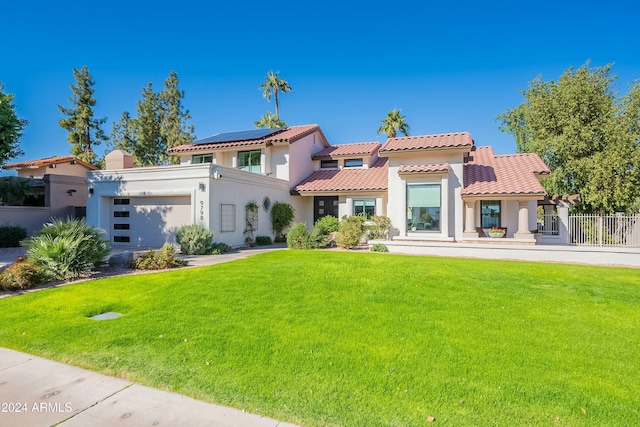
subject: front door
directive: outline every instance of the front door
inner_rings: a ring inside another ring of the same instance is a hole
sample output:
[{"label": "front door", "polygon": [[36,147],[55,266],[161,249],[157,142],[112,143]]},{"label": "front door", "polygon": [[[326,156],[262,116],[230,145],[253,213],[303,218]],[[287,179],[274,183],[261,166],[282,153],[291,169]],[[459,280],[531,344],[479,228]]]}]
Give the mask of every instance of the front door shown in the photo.
[{"label": "front door", "polygon": [[319,219],[325,216],[330,215],[338,218],[338,196],[314,196],[314,223]]}]

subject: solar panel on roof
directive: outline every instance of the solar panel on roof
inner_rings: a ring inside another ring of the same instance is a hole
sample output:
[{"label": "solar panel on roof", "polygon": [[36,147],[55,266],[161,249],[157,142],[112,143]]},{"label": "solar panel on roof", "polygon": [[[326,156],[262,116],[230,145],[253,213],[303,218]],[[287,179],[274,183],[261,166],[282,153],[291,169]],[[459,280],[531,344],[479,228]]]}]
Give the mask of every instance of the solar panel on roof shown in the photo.
[{"label": "solar panel on roof", "polygon": [[258,140],[275,134],[286,128],[278,128],[276,129],[257,129],[253,130],[232,132],[216,134],[197,141],[193,142],[194,145],[241,141],[254,140]]}]

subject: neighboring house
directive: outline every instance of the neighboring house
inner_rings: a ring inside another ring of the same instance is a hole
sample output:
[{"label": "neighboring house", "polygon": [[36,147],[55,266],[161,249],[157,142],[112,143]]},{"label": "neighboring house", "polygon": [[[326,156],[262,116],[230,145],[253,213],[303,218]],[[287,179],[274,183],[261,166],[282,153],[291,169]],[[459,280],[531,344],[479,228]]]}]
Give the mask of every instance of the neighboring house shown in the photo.
[{"label": "neighboring house", "polygon": [[[508,240],[533,244],[533,235],[528,231],[536,228],[536,203],[546,195],[537,179],[550,172],[536,154],[495,156],[489,146],[476,148],[469,132],[392,138],[382,144],[376,142],[330,145],[319,126],[307,125],[220,134],[171,149],[169,153],[180,156],[181,165],[131,169],[132,161],[116,163],[116,169],[89,173],[88,221],[107,230],[113,243],[153,246],[172,240],[176,230],[183,224],[200,224],[214,231],[214,239],[236,246],[244,244],[247,203],[256,202],[261,206],[255,235],[273,235],[268,210],[274,201],[289,203],[296,209],[296,220],[310,226],[324,215],[384,215],[391,218],[395,239],[451,241],[479,241],[489,227],[506,227]],[[126,153],[112,153],[106,158],[109,170],[109,156],[127,157]]]},{"label": "neighboring house", "polygon": [[18,224],[26,228],[30,234],[40,229],[44,223],[49,222],[51,218],[80,217],[84,216],[87,198],[87,191],[86,176],[88,171],[96,171],[97,167],[70,156],[53,157],[4,165],[4,169],[17,171],[18,177],[30,179],[38,194],[28,201],[29,206],[0,206],[0,222]]}]

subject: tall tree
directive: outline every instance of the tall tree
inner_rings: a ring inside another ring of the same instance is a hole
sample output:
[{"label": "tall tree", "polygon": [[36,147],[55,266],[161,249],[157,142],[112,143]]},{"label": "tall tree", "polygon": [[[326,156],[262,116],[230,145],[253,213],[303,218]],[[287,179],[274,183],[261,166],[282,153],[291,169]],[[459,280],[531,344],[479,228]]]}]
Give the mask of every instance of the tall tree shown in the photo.
[{"label": "tall tree", "polygon": [[279,93],[285,93],[293,90],[289,85],[286,80],[279,77],[279,71],[273,74],[273,71],[269,71],[266,76],[265,81],[261,84],[259,88],[263,90],[263,97],[265,97],[269,102],[272,96],[273,96],[275,100],[275,119],[279,121]]},{"label": "tall tree", "polygon": [[254,125],[259,128],[277,128],[286,127],[287,123],[278,119],[275,115],[272,115],[270,111],[267,111],[265,115],[263,115],[259,121],[254,122]]},{"label": "tall tree", "polygon": [[183,109],[182,102],[185,93],[178,89],[178,75],[172,70],[164,84],[164,90],[155,93],[151,81],[142,91],[141,98],[137,103],[137,117],[131,118],[129,113],[125,111],[117,124],[114,124],[111,135],[115,148],[127,151],[134,156],[134,161],[137,166],[149,166],[179,162],[179,157],[167,155],[167,149],[178,145],[190,143],[195,139],[194,133],[194,127],[186,123],[191,114]]},{"label": "tall tree", "polygon": [[71,153],[72,154],[82,160],[94,164],[96,161],[96,155],[93,150],[93,145],[98,145],[102,142],[107,142],[108,138],[101,127],[106,122],[106,118],[99,119],[95,118],[93,108],[96,104],[96,100],[93,87],[95,83],[90,74],[88,67],[85,65],[79,70],[74,68],[73,73],[76,84],[69,85],[73,94],[69,101],[74,107],[68,108],[58,105],[58,108],[65,117],[59,121],[59,125],[64,129],[68,131],[68,136],[67,141],[72,144]]},{"label": "tall tree", "polygon": [[[185,95],[178,87],[179,82],[177,73],[172,70],[164,83],[164,89],[159,94],[159,98],[161,111],[160,118],[160,133],[166,148],[172,148],[180,145],[192,143],[194,138],[194,125],[187,125],[187,121],[191,118],[189,111],[183,108],[182,101]],[[165,151],[162,161],[169,161],[174,164],[179,162],[179,157],[175,156],[167,156]]]},{"label": "tall tree", "polygon": [[28,124],[28,121],[19,117],[15,111],[15,106],[13,103],[14,95],[4,92],[4,85],[0,81],[0,166],[5,164],[10,160],[23,154],[19,146],[19,139],[21,138],[24,127]]},{"label": "tall tree", "polygon": [[388,111],[387,116],[380,121],[384,124],[378,128],[377,133],[386,133],[388,136],[388,138],[395,138],[399,130],[402,133],[406,136],[410,136],[409,132],[410,128],[406,121],[406,117],[401,114],[401,110],[397,109],[392,110]]},{"label": "tall tree", "polygon": [[611,74],[611,65],[592,68],[588,62],[579,68],[569,67],[557,81],[544,82],[540,75],[530,83],[528,89],[522,91],[525,99],[522,104],[498,116],[501,131],[514,135],[518,151],[538,153],[552,171],[551,177],[542,181],[548,194],[580,194],[582,202],[580,210],[588,212],[609,213],[627,210],[640,195],[640,82],[630,85],[627,94],[621,97],[615,94],[614,85],[617,76]]}]

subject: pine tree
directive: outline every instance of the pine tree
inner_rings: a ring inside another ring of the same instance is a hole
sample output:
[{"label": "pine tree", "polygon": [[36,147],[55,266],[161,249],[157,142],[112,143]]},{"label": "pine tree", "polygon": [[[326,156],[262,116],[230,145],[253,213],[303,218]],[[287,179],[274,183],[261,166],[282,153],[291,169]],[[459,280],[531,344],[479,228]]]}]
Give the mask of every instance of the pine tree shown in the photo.
[{"label": "pine tree", "polygon": [[93,108],[96,104],[96,100],[93,87],[95,83],[90,74],[88,67],[85,65],[79,70],[74,68],[73,73],[76,84],[69,85],[73,94],[69,101],[74,107],[68,108],[58,105],[58,108],[65,117],[59,121],[59,125],[64,129],[68,131],[67,141],[72,144],[71,154],[82,160],[93,164],[96,163],[96,155],[93,150],[93,146],[101,144],[103,142],[108,142],[108,137],[100,127],[106,122],[107,118],[98,119],[94,117],[94,113]]},{"label": "pine tree", "polygon": [[179,82],[177,73],[172,70],[164,83],[164,90],[159,93],[160,111],[160,133],[165,149],[164,154],[160,159],[175,164],[179,162],[178,156],[170,156],[166,155],[166,149],[193,142],[194,138],[194,126],[190,125],[188,127],[186,123],[191,117],[189,111],[184,109],[182,105],[182,100],[184,97],[184,91],[180,91],[178,87]]}]

